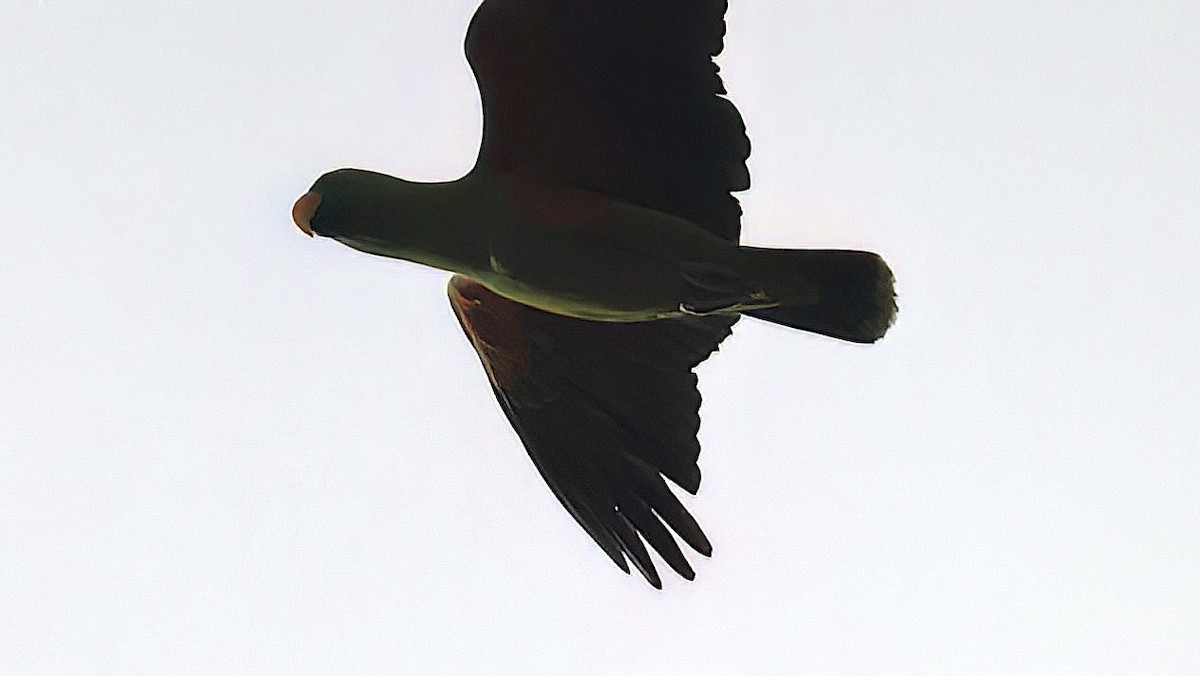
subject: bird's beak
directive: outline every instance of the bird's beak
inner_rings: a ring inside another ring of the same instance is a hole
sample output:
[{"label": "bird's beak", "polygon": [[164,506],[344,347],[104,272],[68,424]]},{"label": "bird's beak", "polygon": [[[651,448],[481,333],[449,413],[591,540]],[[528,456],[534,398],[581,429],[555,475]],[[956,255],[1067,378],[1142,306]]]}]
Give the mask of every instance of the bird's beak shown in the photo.
[{"label": "bird's beak", "polygon": [[310,223],[322,199],[320,194],[313,191],[309,191],[298,199],[295,203],[292,210],[292,216],[295,223],[304,233],[311,237],[315,235]]}]

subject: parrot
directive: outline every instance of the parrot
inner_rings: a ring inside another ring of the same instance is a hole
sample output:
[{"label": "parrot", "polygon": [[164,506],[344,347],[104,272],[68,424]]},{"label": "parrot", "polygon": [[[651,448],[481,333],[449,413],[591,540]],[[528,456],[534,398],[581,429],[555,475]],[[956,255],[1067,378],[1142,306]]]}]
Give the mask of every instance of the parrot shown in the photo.
[{"label": "parrot", "polygon": [[453,272],[447,288],[451,308],[481,363],[494,395],[536,468],[565,509],[620,570],[630,574],[630,562],[655,589],[663,585],[646,545],[684,580],[696,576],[677,539],[702,556],[711,556],[712,544],[666,481],[693,495],[699,490],[699,390],[694,368],[716,350],[742,316],[856,343],[874,343],[888,331],[897,313],[893,272],[877,253],[845,249],[775,249],[739,245],[742,209],[733,193],[748,190],[750,145],[744,122],[724,87],[716,59],[724,47],[727,0],[484,0],[465,32],[465,51],[480,93],[484,123],[478,156],[471,170],[456,180],[420,183],[356,167],[326,172],[293,204],[292,220],[306,235],[328,238],[363,252]]}]

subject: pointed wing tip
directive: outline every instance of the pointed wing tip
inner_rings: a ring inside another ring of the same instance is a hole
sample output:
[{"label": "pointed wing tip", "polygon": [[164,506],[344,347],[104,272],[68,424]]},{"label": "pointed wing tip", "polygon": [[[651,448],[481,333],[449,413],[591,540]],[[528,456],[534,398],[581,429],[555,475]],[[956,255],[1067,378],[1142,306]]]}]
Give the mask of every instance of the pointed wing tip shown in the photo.
[{"label": "pointed wing tip", "polygon": [[701,471],[698,465],[694,463],[685,472],[675,474],[668,476],[672,482],[691,495],[697,495],[701,480]]},{"label": "pointed wing tip", "polygon": [[[654,588],[660,592],[663,588],[662,581],[656,573],[651,576],[646,576],[647,582]],[[643,575],[645,575],[645,571],[643,571]]]},{"label": "pointed wing tip", "polygon": [[631,570],[624,556],[619,554],[616,556],[610,556],[611,560],[615,563],[620,570],[627,575],[631,575]]}]

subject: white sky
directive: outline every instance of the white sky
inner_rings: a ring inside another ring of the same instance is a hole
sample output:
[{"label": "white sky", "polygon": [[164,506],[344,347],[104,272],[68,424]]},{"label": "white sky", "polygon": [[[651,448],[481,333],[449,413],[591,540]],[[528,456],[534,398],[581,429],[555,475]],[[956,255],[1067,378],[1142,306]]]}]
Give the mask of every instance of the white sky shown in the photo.
[{"label": "white sky", "polygon": [[419,179],[450,179],[470,168],[479,134],[476,94],[459,45],[475,0],[316,3],[0,0],[0,597],[0,672],[7,674],[440,673],[1184,674],[1200,670],[1200,365],[1200,276],[1193,270],[1200,250],[1200,5],[1193,2],[733,2],[723,75],[753,139],[753,190],[744,196],[746,241],[764,245],[875,248],[898,272],[901,317],[882,344],[863,349],[746,320],[702,370],[704,482],[698,498],[685,500],[714,542],[715,559],[696,558],[697,582],[669,579],[662,594],[617,572],[545,488],[504,419],[443,295],[446,275],[305,238],[289,222],[290,203],[324,170],[350,164]]}]

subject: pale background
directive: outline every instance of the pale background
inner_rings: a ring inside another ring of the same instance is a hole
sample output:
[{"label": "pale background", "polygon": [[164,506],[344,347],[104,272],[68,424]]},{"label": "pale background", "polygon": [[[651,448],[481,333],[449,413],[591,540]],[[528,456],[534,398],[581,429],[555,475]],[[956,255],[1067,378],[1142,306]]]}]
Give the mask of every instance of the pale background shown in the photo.
[{"label": "pale background", "polygon": [[618,573],[547,491],[504,419],[444,298],[446,275],[305,238],[289,222],[289,205],[323,170],[352,164],[420,179],[453,179],[472,164],[480,114],[460,43],[475,0],[340,2],[0,1],[0,672],[7,674],[716,673],[905,674],[1200,674],[1200,276],[1193,270],[1200,250],[1200,5],[1193,2],[734,2],[722,72],[751,130],[754,189],[744,196],[746,241],[764,245],[868,247],[884,253],[898,274],[901,311],[895,330],[877,347],[851,346],[746,320],[702,370],[704,486],[687,504],[715,542],[715,559],[697,561],[697,582],[668,579],[664,593]]}]

